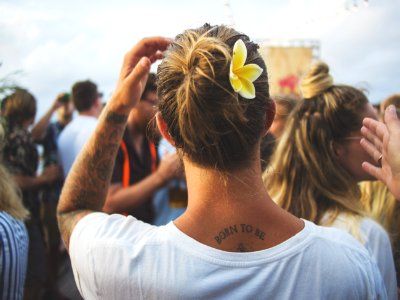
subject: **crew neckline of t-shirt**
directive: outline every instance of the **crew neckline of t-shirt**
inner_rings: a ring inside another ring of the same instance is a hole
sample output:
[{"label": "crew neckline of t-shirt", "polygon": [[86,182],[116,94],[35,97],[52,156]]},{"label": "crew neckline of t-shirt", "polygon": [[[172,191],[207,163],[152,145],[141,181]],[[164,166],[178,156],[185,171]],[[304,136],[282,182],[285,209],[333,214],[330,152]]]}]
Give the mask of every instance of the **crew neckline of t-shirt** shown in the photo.
[{"label": "crew neckline of t-shirt", "polygon": [[259,251],[247,252],[230,252],[216,249],[201,243],[179,230],[172,221],[163,227],[167,231],[172,243],[181,250],[208,260],[222,264],[226,264],[240,266],[247,266],[260,263],[260,260],[264,262],[277,260],[295,254],[299,249],[304,250],[305,244],[309,243],[309,241],[312,235],[314,224],[304,219],[304,228],[298,233],[287,240],[273,247]]}]

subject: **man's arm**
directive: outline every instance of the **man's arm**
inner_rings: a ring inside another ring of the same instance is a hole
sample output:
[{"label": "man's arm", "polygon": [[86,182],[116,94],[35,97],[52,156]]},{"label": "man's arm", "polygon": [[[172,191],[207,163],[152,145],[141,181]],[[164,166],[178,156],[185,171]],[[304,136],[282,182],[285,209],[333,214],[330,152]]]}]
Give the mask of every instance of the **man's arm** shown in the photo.
[{"label": "man's arm", "polygon": [[61,234],[67,249],[69,249],[69,240],[75,226],[80,219],[94,211],[101,211],[105,201],[115,159],[120,142],[126,125],[127,118],[131,109],[138,103],[146,82],[151,63],[162,57],[162,52],[168,47],[170,40],[159,37],[142,39],[133,49],[126,54],[124,60],[116,90],[101,115],[95,131],[79,155],[66,179],[57,210],[58,221]]},{"label": "man's arm", "polygon": [[124,189],[121,184],[113,184],[109,189],[106,201],[102,211],[109,213],[121,213],[129,211],[136,207],[152,196],[155,192],[157,190],[162,187],[172,179],[178,176],[181,171],[181,164],[177,154],[173,153],[165,156],[161,161],[157,171],[151,174],[142,180]]},{"label": "man's arm", "polygon": [[397,116],[395,107],[391,104],[385,111],[385,124],[381,122],[368,118],[363,120],[363,125],[361,132],[364,137],[361,141],[361,145],[376,161],[381,160],[381,167],[376,167],[366,161],[361,165],[365,171],[385,183],[392,194],[400,201],[400,157],[399,153],[400,147],[400,121]]},{"label": "man's arm", "polygon": [[49,109],[42,117],[34,126],[31,131],[32,139],[36,142],[42,141],[45,135],[47,129],[49,125],[53,114],[59,107],[63,105],[62,100],[65,94],[63,93],[62,93],[58,95]]}]

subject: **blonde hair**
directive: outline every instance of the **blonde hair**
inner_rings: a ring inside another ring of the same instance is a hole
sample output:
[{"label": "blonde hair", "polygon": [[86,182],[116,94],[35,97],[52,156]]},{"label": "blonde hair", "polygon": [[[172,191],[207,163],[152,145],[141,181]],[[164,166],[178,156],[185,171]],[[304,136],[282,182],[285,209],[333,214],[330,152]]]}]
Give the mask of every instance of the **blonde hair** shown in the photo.
[{"label": "blonde hair", "polygon": [[391,239],[394,246],[400,237],[400,204],[390,192],[385,184],[380,181],[368,181],[359,183],[362,194],[362,203],[364,208],[370,215],[373,218],[385,228]]},{"label": "blonde hair", "polygon": [[383,114],[388,106],[390,105],[394,105],[395,106],[398,117],[400,117],[400,94],[394,94],[383,100],[380,106],[380,112]]},{"label": "blonde hair", "polygon": [[[0,211],[4,211],[6,212],[15,218],[20,220],[24,220],[28,218],[29,214],[28,210],[24,206],[22,202],[21,193],[19,189],[16,185],[14,181],[5,167],[2,163],[2,157],[0,157]],[[2,149],[4,134],[4,130],[0,123],[0,154],[2,153],[1,149]]]},{"label": "blonde hair", "polygon": [[[176,37],[158,68],[157,77],[157,82],[159,102],[159,109],[168,126],[169,132],[176,143],[176,147],[194,162],[202,166],[224,171],[243,166],[255,150],[255,146],[260,140],[262,131],[265,125],[266,111],[270,100],[269,93],[266,66],[257,50],[258,46],[250,41],[247,36],[225,26],[211,26],[206,24],[199,28],[186,31]],[[238,39],[242,39],[246,46],[248,55],[246,63],[255,63],[263,69],[261,76],[254,82],[256,97],[251,100],[245,99],[235,92],[230,84],[229,73],[233,45]]]},{"label": "blonde hair", "polygon": [[[269,168],[264,173],[263,178],[269,192],[274,200],[282,207],[298,217],[305,218],[318,224],[328,226],[332,224],[340,213],[350,214],[356,218],[360,218],[365,215],[360,202],[361,194],[358,185],[352,177],[341,165],[335,153],[333,143],[338,142],[353,131],[360,129],[362,121],[360,115],[368,101],[364,94],[359,90],[349,86],[333,84],[333,80],[329,73],[329,68],[323,61],[312,66],[302,82],[301,87],[303,98],[296,107],[287,121],[284,132],[278,143]],[[359,236],[359,229],[352,225],[351,231],[355,236]],[[322,220],[327,213],[331,218]]]}]

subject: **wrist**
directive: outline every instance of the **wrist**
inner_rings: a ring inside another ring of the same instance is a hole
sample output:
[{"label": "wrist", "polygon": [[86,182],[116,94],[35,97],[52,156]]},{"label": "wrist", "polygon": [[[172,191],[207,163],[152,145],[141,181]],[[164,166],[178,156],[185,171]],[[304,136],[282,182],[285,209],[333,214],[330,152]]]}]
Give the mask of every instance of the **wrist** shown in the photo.
[{"label": "wrist", "polygon": [[154,174],[156,178],[156,183],[158,187],[162,187],[163,186],[168,182],[168,178],[161,172],[160,171],[156,171]]}]

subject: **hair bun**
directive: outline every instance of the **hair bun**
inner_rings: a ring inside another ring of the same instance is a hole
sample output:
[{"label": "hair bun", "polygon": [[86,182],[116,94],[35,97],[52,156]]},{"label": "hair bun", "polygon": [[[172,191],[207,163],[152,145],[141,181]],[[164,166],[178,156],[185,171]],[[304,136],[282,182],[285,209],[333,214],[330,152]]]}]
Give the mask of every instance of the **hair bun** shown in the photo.
[{"label": "hair bun", "polygon": [[328,89],[333,86],[333,79],[329,72],[329,68],[327,64],[323,62],[319,62],[313,65],[312,65],[310,69],[303,79],[301,83],[300,89],[304,99],[309,99],[319,95]]}]

